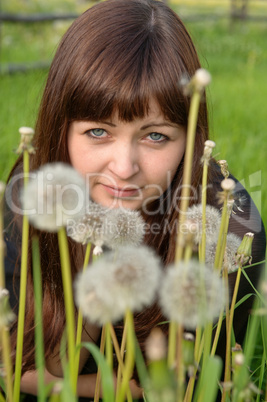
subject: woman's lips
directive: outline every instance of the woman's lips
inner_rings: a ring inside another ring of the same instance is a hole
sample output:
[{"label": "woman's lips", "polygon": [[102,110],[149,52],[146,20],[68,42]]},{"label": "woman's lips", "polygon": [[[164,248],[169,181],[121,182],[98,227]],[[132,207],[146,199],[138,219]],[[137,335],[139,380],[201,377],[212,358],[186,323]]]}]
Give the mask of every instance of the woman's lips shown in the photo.
[{"label": "woman's lips", "polygon": [[103,188],[111,195],[117,198],[124,198],[135,197],[139,195],[140,195],[141,189],[140,187],[136,187],[136,188],[133,187],[129,188],[128,189],[126,185],[125,188],[123,188],[113,187],[102,184]]}]

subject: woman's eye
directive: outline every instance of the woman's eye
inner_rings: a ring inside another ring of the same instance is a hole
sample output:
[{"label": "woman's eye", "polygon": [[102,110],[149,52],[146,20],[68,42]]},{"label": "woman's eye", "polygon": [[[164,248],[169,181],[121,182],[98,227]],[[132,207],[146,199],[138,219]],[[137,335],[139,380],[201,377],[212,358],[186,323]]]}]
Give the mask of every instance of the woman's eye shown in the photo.
[{"label": "woman's eye", "polygon": [[103,138],[104,137],[106,133],[104,129],[96,128],[97,129],[92,129],[88,132],[94,137],[99,137]]},{"label": "woman's eye", "polygon": [[168,138],[164,135],[156,132],[149,134],[148,138],[152,140],[153,141],[157,142],[161,142],[167,139]]}]

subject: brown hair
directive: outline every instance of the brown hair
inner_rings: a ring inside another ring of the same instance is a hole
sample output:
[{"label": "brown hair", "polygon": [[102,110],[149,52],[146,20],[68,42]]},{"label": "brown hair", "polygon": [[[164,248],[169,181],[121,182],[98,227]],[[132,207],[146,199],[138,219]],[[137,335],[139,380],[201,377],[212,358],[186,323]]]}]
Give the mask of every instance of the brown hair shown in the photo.
[{"label": "brown hair", "polygon": [[[96,5],[88,10],[75,21],[64,36],[59,46],[51,66],[43,96],[37,121],[35,141],[36,151],[31,160],[31,168],[36,169],[45,163],[56,161],[70,162],[67,147],[67,135],[70,122],[79,119],[96,121],[108,118],[117,110],[120,119],[130,121],[137,117],[142,118],[147,114],[151,97],[156,100],[167,119],[186,127],[189,109],[189,98],[183,94],[180,84],[182,77],[191,77],[200,66],[199,60],[191,39],[184,25],[177,15],[162,2],[151,0],[107,0]],[[63,332],[65,320],[57,241],[54,234],[40,233],[41,262],[43,271],[44,313],[44,332],[46,356],[52,353]],[[183,167],[182,162],[170,187],[157,203],[165,205],[164,212],[146,219],[158,222],[161,227],[160,234],[150,233],[145,240],[148,245],[156,249],[166,265],[174,260],[176,230],[163,231],[163,223],[168,222],[170,226],[177,222],[178,212],[175,203],[167,208],[163,200],[169,196],[177,200],[177,189],[181,182]],[[208,135],[208,126],[205,96],[203,96],[198,119],[192,185],[197,189],[201,175],[199,164],[205,141]],[[24,352],[24,370],[34,368],[34,351],[32,347],[34,331],[31,270],[29,266],[27,307]],[[158,307],[154,306],[135,316],[136,332],[141,345],[153,326],[164,319]],[[77,256],[81,254],[82,247],[70,241],[73,277],[80,267],[77,263]],[[16,168],[21,164],[21,158],[17,163]]]}]

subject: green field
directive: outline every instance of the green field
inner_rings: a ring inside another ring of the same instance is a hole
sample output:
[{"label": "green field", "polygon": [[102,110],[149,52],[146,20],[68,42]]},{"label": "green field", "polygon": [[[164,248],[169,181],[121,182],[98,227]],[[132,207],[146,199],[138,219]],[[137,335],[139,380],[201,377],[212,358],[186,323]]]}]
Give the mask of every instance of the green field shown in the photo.
[{"label": "green field", "polygon": [[[266,108],[267,82],[266,78],[267,66],[267,21],[238,21],[231,25],[229,18],[229,1],[216,1],[208,0],[204,2],[174,0],[169,3],[182,17],[194,40],[203,65],[212,73],[212,82],[208,91],[210,114],[211,137],[216,143],[216,158],[226,159],[233,174],[244,183],[261,211],[264,221],[267,222],[267,192],[265,184],[267,176],[266,157],[266,136],[267,119]],[[9,63],[27,63],[51,60],[59,39],[71,21],[63,22],[28,24],[16,24],[6,23],[2,24],[2,36],[0,90],[0,179],[6,179],[9,170],[16,157],[13,151],[19,142],[18,129],[21,125],[34,126],[38,106],[47,71],[43,69],[9,75],[4,73]],[[68,12],[73,11],[82,12],[90,3],[79,3],[79,7],[74,1],[41,1],[23,2],[18,0],[10,2],[5,0],[2,6],[2,11],[31,13],[29,12]],[[261,1],[255,1],[249,10],[251,15],[267,16],[267,4]],[[198,15],[198,20],[193,22],[189,19]]]}]

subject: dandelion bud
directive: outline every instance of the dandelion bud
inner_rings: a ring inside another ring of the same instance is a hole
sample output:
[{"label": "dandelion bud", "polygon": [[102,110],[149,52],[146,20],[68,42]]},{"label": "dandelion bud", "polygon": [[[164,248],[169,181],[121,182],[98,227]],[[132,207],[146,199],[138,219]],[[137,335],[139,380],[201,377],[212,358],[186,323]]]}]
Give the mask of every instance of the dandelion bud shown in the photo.
[{"label": "dandelion bud", "polygon": [[234,180],[227,178],[223,180],[222,179],[221,186],[223,190],[222,192],[219,192],[217,196],[219,200],[219,203],[223,203],[226,201],[227,203],[227,208],[229,217],[231,213],[234,205],[234,202],[232,202],[232,196],[233,190],[234,190],[236,185]]},{"label": "dandelion bud", "polygon": [[237,263],[239,266],[243,266],[248,263],[251,264],[252,256],[252,243],[254,238],[254,234],[250,232],[249,232],[244,235],[244,236],[240,245],[237,251],[236,258]]},{"label": "dandelion bud", "polygon": [[221,183],[221,186],[224,191],[227,192],[232,192],[235,188],[236,185],[234,180],[227,178],[228,179],[224,179]]},{"label": "dandelion bud", "polygon": [[0,289],[0,328],[7,328],[11,325],[15,318],[15,315],[12,310],[9,303],[9,291],[6,289],[1,288],[3,289]]},{"label": "dandelion bud", "polygon": [[20,127],[19,130],[19,132],[21,136],[21,140],[18,148],[15,152],[19,154],[26,150],[31,154],[35,154],[35,150],[33,146],[32,145],[32,140],[34,135],[34,131],[32,128],[28,127]]},{"label": "dandelion bud", "polygon": [[194,90],[201,93],[205,88],[205,87],[209,85],[211,81],[211,74],[206,70],[202,68],[201,68],[197,70],[196,69],[195,75],[192,77],[191,84],[193,86]]},{"label": "dandelion bud", "polygon": [[165,359],[167,350],[166,338],[162,332],[159,328],[153,328],[149,336],[146,341],[146,354],[149,360],[151,361],[155,361]]},{"label": "dandelion bud", "polygon": [[245,359],[243,353],[237,352],[239,353],[235,354],[234,359],[234,366],[242,366],[244,363]]},{"label": "dandelion bud", "polygon": [[228,164],[226,160],[219,160],[217,163],[219,164],[221,168],[221,172],[225,178],[228,178],[229,176]]},{"label": "dandelion bud", "polygon": [[191,79],[191,81],[187,76],[183,76],[181,80],[180,79],[180,84],[183,89],[183,92],[186,97],[194,92],[197,92],[202,93],[207,85],[211,82],[211,77],[210,73],[206,70],[202,68],[201,68],[197,70]]},{"label": "dandelion bud", "polygon": [[216,143],[210,140],[206,140],[208,141],[205,141],[205,145],[203,154],[202,158],[202,162],[208,164],[210,159],[211,159],[211,155],[214,147],[215,147]]}]

